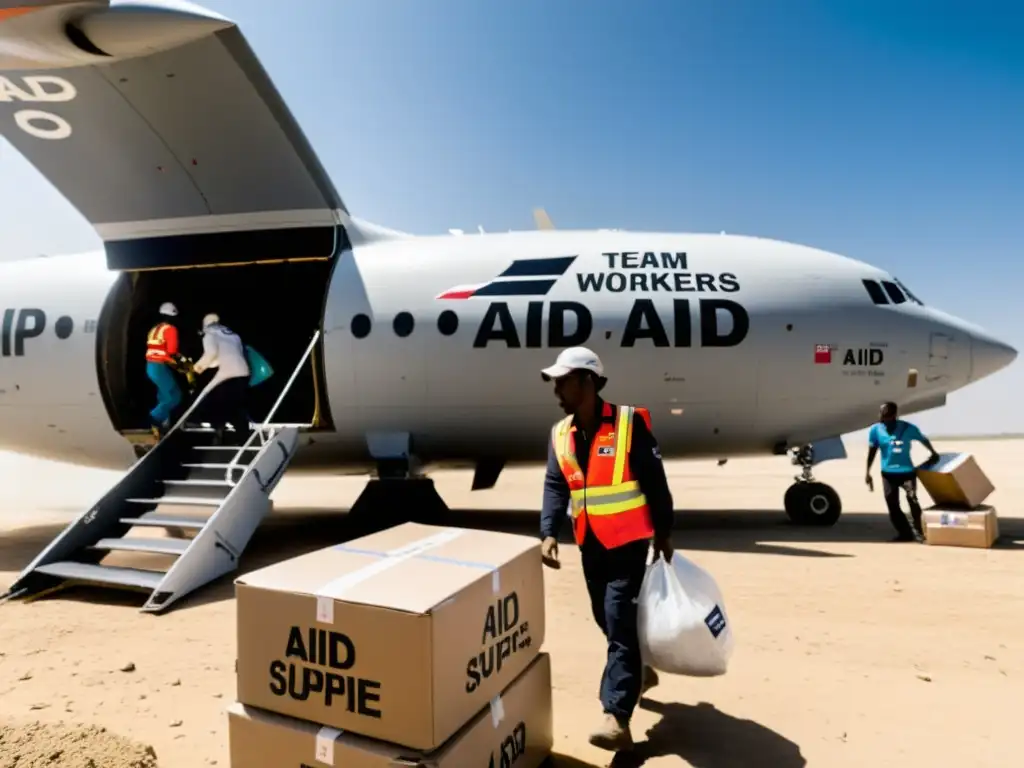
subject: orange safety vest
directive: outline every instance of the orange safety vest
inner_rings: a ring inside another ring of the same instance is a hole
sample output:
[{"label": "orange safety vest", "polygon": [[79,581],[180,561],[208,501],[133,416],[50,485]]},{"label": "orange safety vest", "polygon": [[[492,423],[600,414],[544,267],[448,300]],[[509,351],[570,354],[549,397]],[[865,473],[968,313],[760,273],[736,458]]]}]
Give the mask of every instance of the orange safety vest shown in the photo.
[{"label": "orange safety vest", "polygon": [[172,355],[177,354],[177,329],[169,323],[159,323],[150,330],[147,337],[147,349],[145,358],[147,362],[169,363],[173,361]]},{"label": "orange safety vest", "polygon": [[636,414],[641,415],[650,430],[650,416],[647,409],[628,406],[613,406],[605,401],[603,405],[602,422],[592,442],[587,472],[585,477],[575,457],[573,416],[569,416],[555,424],[552,430],[552,438],[557,460],[570,490],[571,497],[570,508],[575,539],[578,545],[583,544],[588,525],[604,548],[615,548],[631,542],[653,538],[654,532],[648,505],[637,481],[632,478],[629,462],[633,421]]}]

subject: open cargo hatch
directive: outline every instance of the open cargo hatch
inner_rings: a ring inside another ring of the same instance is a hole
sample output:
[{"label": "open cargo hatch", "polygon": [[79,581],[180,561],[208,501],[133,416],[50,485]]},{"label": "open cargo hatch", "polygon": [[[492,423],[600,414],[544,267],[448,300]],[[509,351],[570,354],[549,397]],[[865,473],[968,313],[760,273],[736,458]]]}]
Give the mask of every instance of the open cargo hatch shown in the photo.
[{"label": "open cargo hatch", "polygon": [[0,81],[14,98],[0,99],[0,134],[22,154],[83,214],[104,241],[109,269],[126,271],[284,261],[329,260],[340,251],[348,211],[303,133],[234,21],[194,5],[151,0],[111,7],[105,2],[42,2],[20,14],[0,16]]}]

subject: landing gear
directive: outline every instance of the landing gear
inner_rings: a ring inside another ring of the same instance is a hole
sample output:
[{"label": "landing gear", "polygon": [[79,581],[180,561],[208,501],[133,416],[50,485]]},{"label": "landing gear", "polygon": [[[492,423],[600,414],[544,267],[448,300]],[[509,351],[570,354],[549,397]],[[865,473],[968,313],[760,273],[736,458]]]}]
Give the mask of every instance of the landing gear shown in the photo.
[{"label": "landing gear", "polygon": [[378,477],[369,481],[349,511],[349,517],[357,535],[368,535],[407,522],[439,525],[449,509],[435,488],[433,480],[420,474],[405,460],[378,461]]},{"label": "landing gear", "polygon": [[814,480],[812,472],[814,451],[812,446],[807,445],[795,450],[792,460],[793,464],[801,466],[801,474],[795,477],[795,483],[788,488],[784,498],[785,511],[790,520],[799,525],[825,527],[835,525],[841,516],[842,508],[840,497],[831,486]]}]

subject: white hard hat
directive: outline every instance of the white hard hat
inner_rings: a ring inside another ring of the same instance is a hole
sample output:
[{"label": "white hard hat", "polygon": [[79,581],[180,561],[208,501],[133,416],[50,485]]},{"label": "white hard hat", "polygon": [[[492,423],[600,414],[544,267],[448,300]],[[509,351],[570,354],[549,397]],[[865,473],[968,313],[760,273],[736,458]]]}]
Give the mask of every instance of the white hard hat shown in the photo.
[{"label": "white hard hat", "polygon": [[162,315],[169,316],[173,317],[178,315],[178,311],[176,307],[173,303],[169,302],[164,302],[160,307],[158,312]]},{"label": "white hard hat", "polygon": [[558,356],[554,364],[542,370],[541,375],[544,381],[560,378],[576,370],[583,370],[590,371],[599,377],[604,377],[604,369],[599,357],[590,349],[583,347],[573,347],[563,350]]},{"label": "white hard hat", "polygon": [[221,318],[215,313],[210,313],[205,315],[202,321],[202,327],[205,328],[213,324],[219,323]]}]

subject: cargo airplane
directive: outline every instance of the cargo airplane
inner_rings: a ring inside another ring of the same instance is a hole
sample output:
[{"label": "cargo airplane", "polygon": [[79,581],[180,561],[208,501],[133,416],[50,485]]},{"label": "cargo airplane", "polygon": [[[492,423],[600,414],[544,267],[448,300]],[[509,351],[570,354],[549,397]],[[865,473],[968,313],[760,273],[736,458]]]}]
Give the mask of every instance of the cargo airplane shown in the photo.
[{"label": "cargo airplane", "polygon": [[[504,465],[544,461],[550,428],[560,415],[540,372],[564,346],[586,345],[601,355],[609,376],[608,400],[649,407],[664,458],[722,458],[761,454],[789,455],[803,469],[785,495],[784,510],[798,524],[832,525],[841,514],[839,494],[811,474],[816,461],[845,456],[839,435],[871,424],[882,401],[895,400],[906,414],[943,405],[948,394],[1010,365],[1018,352],[984,330],[927,305],[885,269],[816,248],[749,236],[621,231],[561,231],[541,214],[536,231],[412,236],[354,218],[235,22],[192,4],[170,0],[25,2],[0,11],[0,133],[92,224],[104,243],[102,251],[0,265],[0,448],[96,467],[131,469],[128,479],[158,451],[144,452],[155,395],[142,363],[146,334],[162,301],[177,304],[184,337],[196,340],[201,316],[213,311],[272,362],[278,374],[251,393],[275,424],[293,426],[295,451],[287,450],[289,469],[375,474],[374,507],[413,511],[437,495],[424,472],[438,466],[475,467],[474,488],[492,487]],[[127,519],[157,525],[168,518],[110,512],[116,534]],[[52,551],[30,567],[41,570],[56,557],[82,564],[96,560]],[[78,531],[108,508],[98,503],[71,527]],[[251,533],[245,525],[236,542],[222,546],[234,556]],[[221,463],[181,464],[216,472]]]}]

